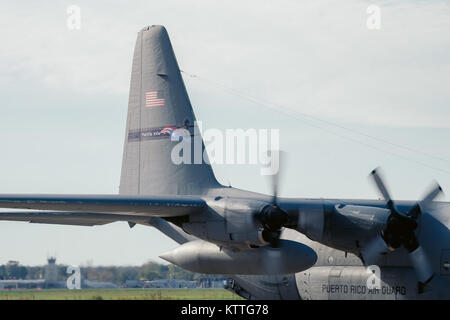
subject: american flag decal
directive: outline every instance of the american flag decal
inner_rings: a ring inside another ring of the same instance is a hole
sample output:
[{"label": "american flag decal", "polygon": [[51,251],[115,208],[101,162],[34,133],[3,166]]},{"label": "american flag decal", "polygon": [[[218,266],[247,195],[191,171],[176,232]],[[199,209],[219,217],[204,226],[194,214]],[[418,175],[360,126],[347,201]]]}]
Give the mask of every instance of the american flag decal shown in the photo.
[{"label": "american flag decal", "polygon": [[145,94],[145,100],[146,98],[145,107],[148,108],[156,107],[160,107],[164,106],[164,99],[160,99],[156,96],[158,96],[158,91],[146,91]]}]

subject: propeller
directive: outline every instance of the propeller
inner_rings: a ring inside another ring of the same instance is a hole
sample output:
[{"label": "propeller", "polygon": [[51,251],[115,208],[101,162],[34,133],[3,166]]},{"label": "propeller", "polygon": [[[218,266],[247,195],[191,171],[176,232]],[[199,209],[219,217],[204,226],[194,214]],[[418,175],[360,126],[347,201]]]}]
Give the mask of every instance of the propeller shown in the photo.
[{"label": "propeller", "polygon": [[374,183],[382,198],[387,201],[387,207],[391,211],[382,230],[378,236],[370,241],[362,251],[362,256],[366,264],[374,264],[380,257],[401,247],[405,248],[408,252],[408,255],[419,278],[419,282],[426,283],[432,278],[433,272],[425,253],[416,236],[415,232],[419,225],[422,212],[427,211],[432,206],[433,202],[442,192],[441,188],[436,182],[428,191],[421,201],[420,201],[411,209],[405,213],[398,209],[390,194],[382,176],[381,171],[378,167],[370,173],[370,177]]},{"label": "propeller", "polygon": [[278,193],[281,169],[281,164],[285,157],[285,152],[277,150],[277,156],[274,157],[274,151],[270,151],[272,157],[272,161],[278,161],[278,169],[275,173],[271,175],[272,197],[271,204],[267,205],[256,215],[263,227],[262,236],[265,241],[269,243],[272,247],[277,248],[279,245],[279,241],[281,233],[282,227],[288,222],[289,218],[288,213],[280,208],[278,204]]}]

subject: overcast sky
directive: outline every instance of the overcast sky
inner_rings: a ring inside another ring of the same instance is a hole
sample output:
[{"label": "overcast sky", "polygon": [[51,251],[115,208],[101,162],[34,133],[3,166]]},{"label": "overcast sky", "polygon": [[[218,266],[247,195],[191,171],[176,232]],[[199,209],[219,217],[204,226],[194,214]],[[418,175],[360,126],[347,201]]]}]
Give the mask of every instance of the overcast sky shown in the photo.
[{"label": "overcast sky", "polygon": [[[281,128],[281,146],[289,155],[280,192],[282,196],[313,197],[373,198],[377,195],[367,180],[368,173],[378,165],[383,168],[396,199],[417,199],[434,178],[450,193],[450,9],[447,1],[240,1],[158,1],[114,1],[15,1],[3,0],[0,5],[0,97],[0,193],[117,193],[119,182],[132,56],[137,33],[144,25],[161,24],[167,28],[181,69],[208,80],[184,77],[196,115],[206,128]],[[135,265],[152,259],[177,245],[153,228],[138,226],[130,230],[125,222],[90,228],[0,222],[0,263],[18,259],[22,264],[44,264],[47,255],[56,255],[60,264]],[[270,192],[266,179],[259,175],[259,166],[215,165],[215,173],[222,183],[259,192]],[[381,30],[369,30],[366,25],[368,4],[378,5],[381,10]],[[66,25],[69,5],[78,5],[81,10],[81,30],[69,30]],[[223,85],[272,105],[267,108],[224,90]]]}]

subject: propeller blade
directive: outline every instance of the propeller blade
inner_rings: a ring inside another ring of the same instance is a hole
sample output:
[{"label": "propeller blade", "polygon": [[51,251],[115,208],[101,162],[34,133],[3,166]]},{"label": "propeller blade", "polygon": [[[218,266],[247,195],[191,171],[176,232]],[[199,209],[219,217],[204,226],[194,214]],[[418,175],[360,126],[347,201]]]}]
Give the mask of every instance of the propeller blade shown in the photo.
[{"label": "propeller blade", "polygon": [[270,244],[272,248],[279,248],[281,230],[283,227],[289,220],[288,213],[280,208],[278,205],[278,194],[280,179],[282,164],[285,158],[285,152],[277,149],[269,151],[272,163],[271,162],[271,167],[276,170],[276,171],[271,174],[272,200],[270,205],[268,205],[261,210],[258,215],[258,218],[264,229],[262,233],[263,239]]},{"label": "propeller blade", "polygon": [[377,188],[382,198],[389,202],[392,199],[386,186],[383,180],[381,172],[380,173],[381,169],[378,167],[371,172],[369,177],[371,177]]},{"label": "propeller blade", "polygon": [[429,188],[427,193],[425,193],[425,195],[422,200],[417,203],[408,213],[408,216],[413,217],[411,218],[417,219],[423,211],[428,211],[432,208],[434,200],[443,194],[442,188],[441,188],[437,182],[434,182]]},{"label": "propeller blade", "polygon": [[382,197],[387,201],[387,205],[391,212],[388,218],[384,229],[381,235],[368,243],[361,253],[363,259],[366,265],[375,263],[381,255],[402,246],[409,252],[408,256],[418,277],[419,285],[422,285],[422,291],[424,286],[432,280],[433,276],[433,270],[425,252],[418,241],[415,232],[420,222],[420,215],[423,210],[429,210],[435,199],[443,193],[441,187],[435,182],[429,189],[421,201],[420,201],[406,214],[398,210],[395,205],[384,182],[378,167],[369,174]]},{"label": "propeller blade", "polygon": [[421,208],[425,210],[431,206],[433,201],[440,196],[444,194],[443,193],[442,189],[439,184],[435,181],[429,188],[428,192],[426,194],[420,202],[420,204]]},{"label": "propeller blade", "polygon": [[271,161],[275,161],[274,167],[278,169],[275,173],[271,175],[272,195],[273,197],[272,202],[273,204],[277,204],[278,193],[279,189],[280,177],[285,157],[285,152],[281,150],[270,150],[271,157]]},{"label": "propeller blade", "polygon": [[278,184],[279,178],[278,173],[272,176],[272,194],[273,198],[272,199],[272,203],[275,204],[277,203],[278,191]]},{"label": "propeller blade", "polygon": [[264,231],[263,229],[262,235],[263,239],[270,244],[271,247],[275,248],[279,247],[280,236],[280,232],[278,231],[270,231],[266,229]]},{"label": "propeller blade", "polygon": [[386,243],[381,236],[376,237],[369,242],[364,248],[361,253],[365,264],[368,265],[373,265],[377,263],[382,256],[388,252],[389,252],[389,249]]},{"label": "propeller blade", "polygon": [[433,275],[433,271],[430,264],[425,252],[423,248],[419,245],[415,250],[410,253],[409,252],[409,257],[417,274],[419,281],[424,284],[428,282],[431,278]]}]

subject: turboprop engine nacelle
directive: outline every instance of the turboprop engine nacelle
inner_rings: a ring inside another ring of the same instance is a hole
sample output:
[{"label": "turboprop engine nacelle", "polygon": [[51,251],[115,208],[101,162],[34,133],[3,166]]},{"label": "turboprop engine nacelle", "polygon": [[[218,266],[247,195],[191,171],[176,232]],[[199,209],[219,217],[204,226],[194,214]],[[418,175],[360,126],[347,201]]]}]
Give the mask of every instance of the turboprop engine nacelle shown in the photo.
[{"label": "turboprop engine nacelle", "polygon": [[196,240],[184,244],[160,256],[160,258],[193,272],[213,274],[230,274],[253,275],[276,274],[286,274],[299,272],[307,269],[313,266],[317,260],[317,256],[314,250],[303,244],[294,241],[286,240],[280,240],[280,244],[278,248],[273,248],[268,246],[240,251],[234,251],[230,248],[220,247],[215,244],[201,240]]}]

